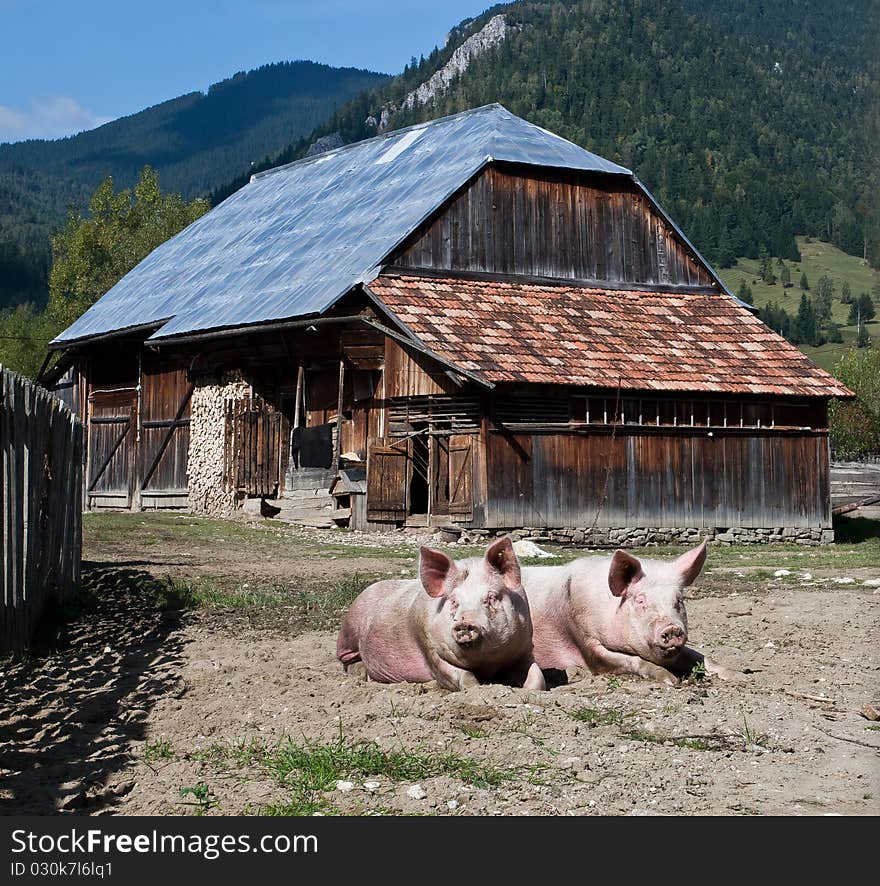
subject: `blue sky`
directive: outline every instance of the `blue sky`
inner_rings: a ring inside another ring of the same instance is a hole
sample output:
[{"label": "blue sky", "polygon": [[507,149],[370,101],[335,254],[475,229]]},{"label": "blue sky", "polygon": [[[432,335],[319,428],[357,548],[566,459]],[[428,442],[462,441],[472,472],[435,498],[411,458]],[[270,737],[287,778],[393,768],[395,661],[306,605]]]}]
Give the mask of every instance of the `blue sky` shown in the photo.
[{"label": "blue sky", "polygon": [[441,46],[449,29],[464,18],[475,16],[491,5],[490,0],[449,0],[433,2],[330,0],[253,0],[239,3],[226,0],[153,0],[0,0],[0,142],[34,138],[54,138],[80,131],[184,93],[206,88],[214,82],[265,63],[303,58],[339,66],[353,66],[397,74],[413,55],[428,54],[437,44]]}]

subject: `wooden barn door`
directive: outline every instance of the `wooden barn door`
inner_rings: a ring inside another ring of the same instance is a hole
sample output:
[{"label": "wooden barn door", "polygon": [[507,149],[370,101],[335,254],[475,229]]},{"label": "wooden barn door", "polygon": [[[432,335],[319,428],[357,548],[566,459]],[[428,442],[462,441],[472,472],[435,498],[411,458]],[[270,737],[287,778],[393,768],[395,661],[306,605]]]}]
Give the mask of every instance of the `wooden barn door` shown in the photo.
[{"label": "wooden barn door", "polygon": [[470,519],[473,514],[473,448],[474,438],[470,435],[451,435],[449,439],[448,449],[449,453],[449,514],[455,519]]},{"label": "wooden barn door", "polygon": [[86,477],[86,505],[90,508],[131,508],[135,483],[137,422],[137,392],[134,388],[106,391],[98,391],[90,395],[88,429],[88,455]]},{"label": "wooden barn door", "polygon": [[284,415],[259,400],[226,400],[225,476],[227,484],[236,492],[248,496],[275,497],[280,489],[282,452],[287,436]]},{"label": "wooden barn door", "polygon": [[396,522],[405,520],[407,513],[407,485],[410,441],[404,439],[380,438],[372,438],[368,445],[367,468],[367,499],[366,503],[368,520],[379,522]]},{"label": "wooden barn door", "polygon": [[161,370],[144,367],[142,375],[139,492],[141,508],[186,508],[188,501],[188,461],[191,399],[194,387],[187,379],[186,369],[182,368]]}]

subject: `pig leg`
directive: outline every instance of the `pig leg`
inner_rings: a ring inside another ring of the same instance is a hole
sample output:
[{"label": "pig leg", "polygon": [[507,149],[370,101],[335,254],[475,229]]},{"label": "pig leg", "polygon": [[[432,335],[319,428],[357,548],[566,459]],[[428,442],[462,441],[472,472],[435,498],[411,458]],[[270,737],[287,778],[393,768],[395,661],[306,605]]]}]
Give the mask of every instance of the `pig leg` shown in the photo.
[{"label": "pig leg", "polygon": [[591,669],[599,672],[604,671],[616,674],[633,674],[669,685],[675,685],[679,684],[679,678],[668,670],[645,660],[637,656],[610,650],[598,643],[593,643],[584,651],[585,657]]},{"label": "pig leg", "polygon": [[343,668],[346,675],[347,676],[360,681],[366,682],[368,679],[368,673],[366,665],[359,660],[358,660],[343,664]]},{"label": "pig leg", "polygon": [[742,682],[746,680],[745,674],[722,666],[712,661],[697,651],[685,646],[681,651],[675,665],[676,672],[686,676],[692,671],[694,666],[701,663],[704,665],[707,674],[715,676],[722,680],[734,682]]},{"label": "pig leg", "polygon": [[480,681],[473,672],[455,666],[436,656],[432,655],[429,660],[429,667],[434,678],[441,687],[454,691],[464,690],[473,686],[479,685]]},{"label": "pig leg", "polygon": [[536,690],[546,690],[546,684],[543,673],[534,660],[531,661],[524,684],[524,688]]},{"label": "pig leg", "polygon": [[495,674],[491,682],[498,682],[511,686],[543,691],[547,688],[544,674],[537,665],[531,653],[529,653],[512,665]]}]

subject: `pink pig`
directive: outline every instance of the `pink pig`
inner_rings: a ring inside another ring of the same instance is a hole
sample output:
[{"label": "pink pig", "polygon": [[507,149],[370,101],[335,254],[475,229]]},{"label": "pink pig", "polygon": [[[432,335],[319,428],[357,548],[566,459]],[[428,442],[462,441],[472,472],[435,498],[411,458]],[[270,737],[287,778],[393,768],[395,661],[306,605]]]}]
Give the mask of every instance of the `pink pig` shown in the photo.
[{"label": "pink pig", "polygon": [[692,584],[703,567],[707,554],[705,542],[671,562],[640,560],[619,549],[612,557],[583,557],[563,566],[523,568],[522,577],[530,602],[534,628],[534,655],[541,669],[587,667],[594,673],[634,674],[673,685],[696,664],[703,661],[707,671],[725,679],[739,679],[742,675],[707,661],[701,654],[687,647],[687,619],[682,589]]},{"label": "pink pig", "polygon": [[446,554],[423,546],[420,550],[419,579],[380,581],[369,586],[355,599],[345,617],[337,640],[337,656],[346,669],[361,660],[369,677],[380,683],[437,681],[444,688],[458,691],[485,681],[504,682],[532,689],[545,689],[544,678],[532,655],[532,628],[528,601],[522,588],[520,566],[508,537],[491,544],[484,557],[454,562]]}]

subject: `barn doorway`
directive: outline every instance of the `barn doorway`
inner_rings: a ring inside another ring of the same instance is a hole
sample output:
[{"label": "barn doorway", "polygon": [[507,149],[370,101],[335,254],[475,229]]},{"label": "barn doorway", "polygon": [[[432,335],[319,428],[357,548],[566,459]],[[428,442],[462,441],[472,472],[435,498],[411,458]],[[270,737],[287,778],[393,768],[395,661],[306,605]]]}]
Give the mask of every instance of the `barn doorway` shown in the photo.
[{"label": "barn doorway", "polygon": [[413,435],[410,441],[410,470],[408,496],[408,516],[413,517],[424,517],[426,522],[429,511],[429,466],[430,462],[429,447],[428,424],[413,424]]}]

